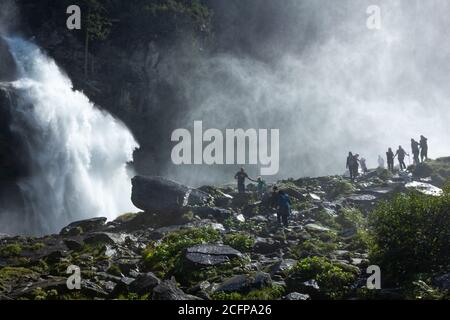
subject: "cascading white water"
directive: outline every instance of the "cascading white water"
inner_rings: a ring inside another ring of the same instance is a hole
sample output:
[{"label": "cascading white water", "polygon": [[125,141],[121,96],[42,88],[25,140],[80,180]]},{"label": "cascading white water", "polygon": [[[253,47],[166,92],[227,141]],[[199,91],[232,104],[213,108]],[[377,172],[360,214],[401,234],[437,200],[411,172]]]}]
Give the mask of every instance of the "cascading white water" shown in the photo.
[{"label": "cascading white water", "polygon": [[46,234],[56,232],[69,223],[77,220],[101,216],[111,219],[122,213],[136,210],[131,201],[131,186],[127,163],[131,161],[133,152],[138,146],[130,131],[120,122],[107,113],[95,107],[83,93],[75,91],[69,78],[63,73],[52,59],[48,57],[35,45],[19,38],[9,38],[7,42],[16,61],[20,75],[19,80],[11,83],[19,98],[12,111],[13,119],[12,128],[26,143],[29,154],[31,175],[19,182],[26,206],[26,212],[9,219],[10,229],[26,233]]}]

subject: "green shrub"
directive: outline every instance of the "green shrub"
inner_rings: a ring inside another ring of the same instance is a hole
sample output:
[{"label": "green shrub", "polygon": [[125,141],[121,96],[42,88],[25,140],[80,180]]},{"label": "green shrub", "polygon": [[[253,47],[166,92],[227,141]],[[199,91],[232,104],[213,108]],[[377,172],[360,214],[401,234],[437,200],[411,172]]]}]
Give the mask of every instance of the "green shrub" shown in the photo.
[{"label": "green shrub", "polygon": [[224,238],[224,244],[228,245],[238,250],[243,252],[247,252],[251,250],[253,248],[255,241],[253,237],[245,233],[235,233],[233,234],[227,234]]},{"label": "green shrub", "polygon": [[20,255],[22,251],[22,247],[20,244],[16,243],[12,244],[10,244],[0,248],[0,257],[8,258],[10,257],[14,257]]},{"label": "green shrub", "polygon": [[314,238],[303,241],[299,245],[295,247],[295,254],[297,258],[305,258],[311,256],[323,256],[334,251],[338,249],[338,245],[334,242],[324,242],[317,238]]},{"label": "green shrub", "polygon": [[36,280],[38,276],[35,272],[29,269],[23,268],[9,267],[5,267],[0,270],[0,293],[6,290],[7,287],[15,284],[16,283],[21,282],[25,279],[32,279]]},{"label": "green shrub", "polygon": [[284,287],[277,285],[273,285],[273,286],[266,288],[252,291],[246,294],[236,293],[238,292],[227,293],[219,292],[212,295],[212,300],[228,300],[232,301],[243,300],[255,300],[262,301],[275,300],[279,299],[284,295],[285,291]]},{"label": "green shrub", "polygon": [[384,279],[391,283],[396,285],[412,278],[418,273],[428,273],[444,271],[450,264],[450,187],[447,187],[441,197],[428,196],[414,192],[399,195],[390,201],[381,203],[375,211],[369,216],[369,220],[373,242],[370,254],[371,262],[380,266],[383,271]]},{"label": "green shrub", "polygon": [[345,208],[341,210],[336,218],[336,222],[344,229],[357,229],[361,228],[364,224],[364,218],[360,210],[359,210],[355,208]]},{"label": "green shrub", "polygon": [[158,272],[160,276],[164,276],[168,272],[172,271],[179,256],[183,251],[189,247],[200,244],[218,242],[221,238],[219,232],[209,227],[204,228],[200,228],[183,230],[171,233],[167,235],[160,241],[150,243],[144,251],[144,257],[146,265],[152,271]]},{"label": "green shrub", "polygon": [[334,198],[336,198],[340,196],[351,194],[355,190],[353,186],[350,182],[342,180],[337,182],[336,183],[331,190],[330,195]]},{"label": "green shrub", "polygon": [[384,168],[378,168],[377,171],[377,175],[381,180],[386,181],[392,178],[393,176],[392,172]]},{"label": "green shrub", "polygon": [[445,298],[447,293],[438,289],[434,288],[422,280],[418,280],[413,282],[411,286],[408,290],[406,294],[406,298],[410,300],[441,300]]},{"label": "green shrub", "polygon": [[347,249],[357,251],[365,251],[369,250],[371,241],[371,238],[369,234],[366,230],[361,229],[357,231],[357,232],[349,241]]},{"label": "green shrub", "polygon": [[329,259],[322,257],[309,257],[298,262],[290,272],[287,281],[287,283],[291,290],[295,290],[297,283],[312,280],[316,280],[320,288],[327,297],[333,299],[338,299],[343,297],[350,291],[350,287],[356,280],[358,275],[356,269],[350,268],[338,263],[331,262]]}]

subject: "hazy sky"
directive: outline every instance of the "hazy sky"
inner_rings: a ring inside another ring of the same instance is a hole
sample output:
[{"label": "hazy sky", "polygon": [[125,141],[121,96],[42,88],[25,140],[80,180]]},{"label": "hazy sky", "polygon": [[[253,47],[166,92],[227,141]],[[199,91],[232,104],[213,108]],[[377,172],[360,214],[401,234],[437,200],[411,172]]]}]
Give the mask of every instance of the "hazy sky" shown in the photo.
[{"label": "hazy sky", "polygon": [[[378,154],[384,156],[388,147],[397,148],[400,144],[410,151],[410,139],[424,135],[429,138],[431,157],[450,155],[449,127],[450,79],[449,41],[450,20],[447,16],[450,8],[450,2],[443,0],[417,1],[371,1],[349,0],[344,1],[312,0],[262,1],[263,5],[251,0],[239,3],[235,1],[223,2],[215,1],[216,11],[218,49],[206,58],[177,57],[169,71],[176,84],[181,87],[186,103],[179,119],[179,126],[191,128],[194,120],[203,120],[205,128],[280,128],[280,177],[312,176],[343,173],[348,150],[367,158],[369,166],[376,166]],[[198,183],[199,176],[211,181],[223,179],[223,172],[229,174],[238,167],[186,167],[170,168],[172,176],[187,182]],[[369,30],[366,25],[368,5],[380,5],[382,30]],[[187,59],[195,59],[195,67],[189,72],[178,68]],[[254,175],[257,168],[248,168]]]}]

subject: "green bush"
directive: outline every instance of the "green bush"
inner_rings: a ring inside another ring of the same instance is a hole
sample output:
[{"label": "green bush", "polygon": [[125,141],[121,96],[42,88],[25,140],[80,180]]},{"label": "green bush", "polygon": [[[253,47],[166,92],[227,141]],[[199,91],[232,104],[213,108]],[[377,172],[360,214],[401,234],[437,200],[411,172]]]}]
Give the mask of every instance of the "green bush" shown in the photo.
[{"label": "green bush", "polygon": [[355,189],[351,183],[347,181],[342,180],[337,182],[336,183],[331,190],[330,195],[334,198],[336,198],[340,196],[351,194]]},{"label": "green bush", "polygon": [[23,249],[21,245],[17,243],[13,243],[15,244],[10,244],[0,248],[0,257],[6,258],[13,257],[17,256],[21,254]]},{"label": "green bush", "polygon": [[336,222],[344,229],[357,229],[361,228],[364,224],[364,218],[360,210],[359,210],[355,208],[345,208],[341,210],[336,218]]},{"label": "green bush", "polygon": [[255,300],[262,301],[275,300],[279,299],[284,295],[285,291],[284,287],[277,285],[273,285],[273,286],[266,288],[252,291],[246,294],[236,293],[238,292],[227,293],[219,292],[212,295],[212,300],[223,300],[221,301],[228,300],[232,301],[243,300]]},{"label": "green bush", "polygon": [[370,254],[371,262],[380,266],[383,271],[384,279],[391,284],[397,285],[413,278],[415,274],[446,271],[450,263],[450,187],[447,187],[441,197],[428,196],[414,192],[399,195],[390,201],[381,203],[378,207],[369,217],[369,221],[373,243]]},{"label": "green bush", "polygon": [[328,298],[335,299],[341,298],[350,291],[350,287],[356,280],[358,275],[357,270],[343,265],[344,264],[335,263],[324,257],[309,257],[298,262],[290,272],[287,281],[288,286],[293,290],[297,289],[295,284],[311,280],[316,280],[321,290]]},{"label": "green bush", "polygon": [[183,251],[184,250],[192,246],[200,244],[217,242],[221,240],[220,233],[212,228],[208,227],[204,228],[200,228],[183,230],[171,233],[165,236],[161,241],[153,242],[147,246],[144,252],[144,257],[146,265],[152,271],[158,272],[160,276],[164,276],[168,272],[172,271],[178,258]]},{"label": "green bush", "polygon": [[243,252],[247,252],[251,250],[253,248],[255,241],[253,237],[245,233],[235,233],[233,234],[227,234],[224,238],[224,244],[228,245],[238,250]]}]

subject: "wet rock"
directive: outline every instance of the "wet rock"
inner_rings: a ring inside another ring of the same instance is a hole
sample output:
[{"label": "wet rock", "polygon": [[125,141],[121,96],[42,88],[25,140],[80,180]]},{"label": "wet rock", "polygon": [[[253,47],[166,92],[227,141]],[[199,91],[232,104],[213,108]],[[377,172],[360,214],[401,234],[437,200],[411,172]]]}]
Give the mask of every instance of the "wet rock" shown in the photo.
[{"label": "wet rock", "polygon": [[233,216],[233,214],[230,210],[214,207],[196,207],[191,209],[194,215],[198,215],[200,218],[205,219],[214,219],[218,221],[222,222]]},{"label": "wet rock", "polygon": [[108,292],[104,290],[101,286],[94,282],[90,280],[86,280],[82,279],[81,282],[81,292],[85,295],[94,298],[107,298],[109,294]]},{"label": "wet rock", "polygon": [[39,288],[46,291],[53,290],[57,290],[60,295],[68,291],[67,284],[67,279],[63,277],[56,277],[50,276],[46,279],[39,279],[38,281],[32,282],[28,281],[20,285],[8,294],[9,299],[17,299],[23,297],[30,297],[34,294],[35,290]]},{"label": "wet rock", "polygon": [[292,292],[287,295],[284,300],[295,301],[304,301],[309,300],[311,299],[309,295],[307,294],[303,294],[295,292]]},{"label": "wet rock", "polygon": [[363,194],[361,195],[352,195],[347,197],[346,199],[351,201],[354,202],[371,202],[376,200],[377,198],[376,196],[367,194]]},{"label": "wet rock", "polygon": [[202,300],[199,298],[185,293],[179,288],[178,288],[175,279],[170,279],[172,280],[167,280],[162,282],[153,289],[152,300],[163,300],[167,301],[182,300]]},{"label": "wet rock", "polygon": [[149,177],[137,176],[132,179],[132,201],[135,206],[147,212],[151,212],[176,211],[187,206],[197,206],[206,205],[210,199],[208,194],[199,190],[190,188],[173,181],[165,179],[161,177]]},{"label": "wet rock", "polygon": [[311,223],[306,225],[305,224],[305,229],[310,230],[308,231],[321,232],[326,232],[331,231],[330,229],[319,225],[317,224]]},{"label": "wet rock", "polygon": [[80,251],[83,249],[84,245],[84,244],[81,240],[71,239],[65,239],[64,242],[68,249],[72,251]]},{"label": "wet rock", "polygon": [[148,294],[146,293],[151,293],[153,289],[161,283],[161,280],[156,277],[153,273],[149,272],[149,273],[139,275],[134,281],[130,283],[129,288],[129,292],[135,293],[141,295]]},{"label": "wet rock", "polygon": [[94,232],[96,233],[89,234],[84,240],[85,243],[90,245],[107,244],[113,245],[116,244],[120,244],[124,242],[125,240],[125,235],[121,234],[110,233],[102,232]]},{"label": "wet rock", "polygon": [[185,253],[184,260],[185,267],[201,267],[214,266],[222,264],[227,262],[233,259],[242,257],[242,253],[228,246],[224,245],[215,245],[203,244],[188,248]]},{"label": "wet rock", "polygon": [[320,298],[322,295],[320,291],[320,288],[316,280],[301,281],[297,281],[295,278],[289,277],[286,282],[287,284],[288,289],[291,290],[301,292],[310,296],[313,298]]},{"label": "wet rock", "polygon": [[233,292],[243,293],[247,293],[253,290],[263,289],[272,285],[272,281],[270,275],[266,273],[259,272],[253,276],[249,275],[237,275],[227,279],[221,284],[217,287],[216,292],[232,293]]},{"label": "wet rock", "polygon": [[85,233],[98,230],[105,226],[107,219],[102,217],[100,218],[96,218],[85,220],[74,222],[65,227],[61,230],[60,235],[67,236],[76,236]]},{"label": "wet rock", "polygon": [[281,261],[280,261],[270,267],[270,271],[269,271],[272,276],[275,275],[281,275],[285,274],[294,267],[297,262],[296,260],[290,259],[286,259]]},{"label": "wet rock", "polygon": [[414,190],[423,194],[433,196],[440,196],[443,194],[443,190],[430,184],[426,183],[413,181],[414,182],[406,183],[405,188],[410,190]]},{"label": "wet rock", "polygon": [[46,258],[47,262],[50,263],[56,263],[60,261],[62,259],[67,256],[67,252],[63,250],[56,249],[54,250],[49,251],[42,257]]},{"label": "wet rock", "polygon": [[253,252],[263,254],[268,254],[276,252],[281,248],[281,244],[277,241],[274,240],[270,238],[264,238],[258,237],[255,239],[255,243],[253,248]]}]

